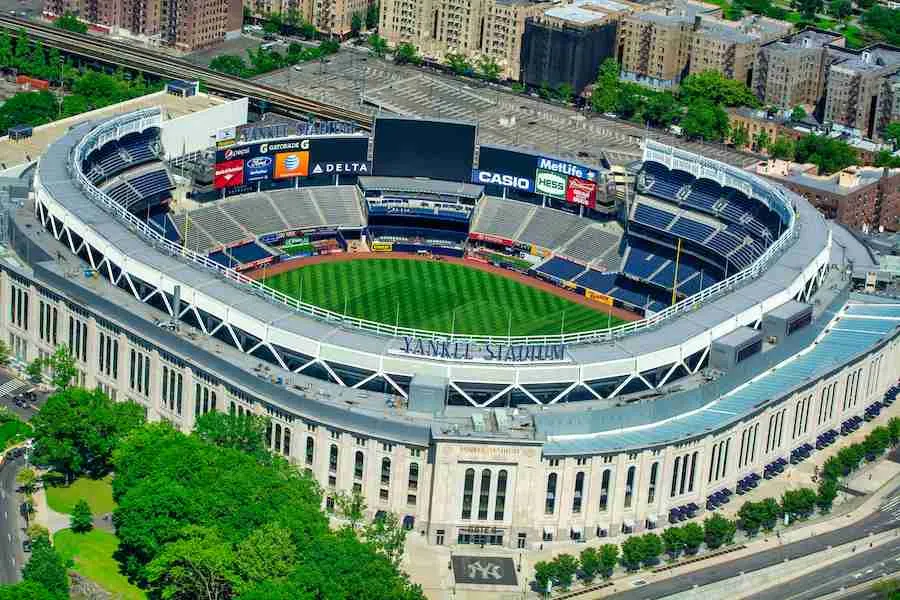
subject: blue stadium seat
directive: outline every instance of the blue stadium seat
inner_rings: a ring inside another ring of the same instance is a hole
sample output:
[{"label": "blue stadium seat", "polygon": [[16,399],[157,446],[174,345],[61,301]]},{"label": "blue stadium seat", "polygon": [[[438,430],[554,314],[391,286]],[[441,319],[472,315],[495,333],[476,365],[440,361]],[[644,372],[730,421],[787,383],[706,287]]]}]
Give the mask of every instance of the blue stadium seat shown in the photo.
[{"label": "blue stadium seat", "polygon": [[538,267],[537,271],[557,278],[561,280],[571,280],[584,271],[586,267],[560,257],[555,257]]},{"label": "blue stadium seat", "polygon": [[702,244],[716,230],[710,226],[682,215],[675,222],[669,229],[676,236],[692,240]]},{"label": "blue stadium seat", "polygon": [[602,293],[608,292],[615,284],[617,273],[606,273],[594,270],[589,270],[576,278],[575,282],[579,285],[596,291]]},{"label": "blue stadium seat", "polygon": [[634,220],[638,222],[658,229],[665,230],[675,218],[675,214],[666,211],[643,203],[638,203],[635,208],[634,215]]}]

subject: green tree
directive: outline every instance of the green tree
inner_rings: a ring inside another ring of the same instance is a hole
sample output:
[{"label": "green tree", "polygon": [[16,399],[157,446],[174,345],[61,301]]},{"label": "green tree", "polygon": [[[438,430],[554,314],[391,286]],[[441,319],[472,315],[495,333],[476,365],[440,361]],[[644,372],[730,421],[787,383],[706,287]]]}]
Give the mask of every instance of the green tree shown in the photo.
[{"label": "green tree", "polygon": [[724,545],[730,544],[733,540],[736,531],[736,527],[734,522],[718,514],[714,514],[703,521],[704,534],[704,540],[707,547],[711,549],[716,549]]},{"label": "green tree", "polygon": [[64,599],[69,597],[69,582],[67,572],[67,566],[61,557],[52,546],[48,538],[41,537],[34,540],[30,559],[23,568],[22,575],[24,581],[40,585],[57,599]]},{"label": "green tree", "polygon": [[312,40],[316,39],[318,35],[318,32],[316,28],[312,23],[304,22],[300,27],[300,33],[305,39]]},{"label": "green tree", "polygon": [[372,53],[379,57],[384,57],[387,51],[387,41],[382,37],[376,34],[369,36],[368,42],[371,49]]},{"label": "green tree", "polygon": [[0,64],[11,65],[13,61],[13,46],[11,37],[9,31],[0,32]]},{"label": "green tree", "polygon": [[57,596],[38,583],[25,581],[17,584],[7,585],[0,584],[0,600],[60,600],[61,596]]},{"label": "green tree", "polygon": [[380,5],[378,1],[368,3],[365,19],[366,28],[370,30],[379,26],[379,13]]},{"label": "green tree", "polygon": [[68,388],[51,395],[42,409],[34,417],[31,422],[34,427],[34,460],[36,464],[47,464],[64,476],[67,483],[83,473],[94,477],[102,477],[110,472],[113,450],[124,437],[144,423],[144,408],[133,402],[115,403],[98,390],[88,391],[81,388]]},{"label": "green tree", "polygon": [[781,510],[788,518],[789,522],[798,519],[803,519],[809,516],[814,511],[816,504],[816,493],[812,489],[806,488],[801,488],[796,490],[788,490],[783,493],[781,501]]},{"label": "green tree", "polygon": [[741,124],[736,127],[733,127],[730,132],[731,142],[738,149],[746,147],[749,143],[749,134],[747,128]]},{"label": "green tree", "polygon": [[289,530],[273,523],[267,523],[252,533],[238,544],[235,553],[235,570],[240,575],[241,583],[237,589],[238,593],[251,588],[255,585],[269,579],[279,579],[288,576],[296,566],[297,550]]},{"label": "green tree", "polygon": [[555,564],[551,561],[538,561],[534,567],[534,573],[535,581],[539,590],[544,591],[548,590],[556,578]]},{"label": "green tree", "polygon": [[615,544],[605,544],[600,547],[600,573],[603,577],[608,579],[611,576],[618,561],[619,553],[619,547]]},{"label": "green tree", "polygon": [[566,590],[571,586],[579,567],[578,559],[572,555],[566,553],[562,553],[553,558],[555,565],[554,569],[557,583],[561,589]]},{"label": "green tree", "polygon": [[502,70],[499,64],[491,57],[487,55],[482,55],[479,60],[478,65],[478,69],[481,76],[488,81],[498,81]]},{"label": "green tree", "polygon": [[888,421],[887,426],[890,435],[891,445],[897,445],[900,441],[900,417],[893,417]]},{"label": "green tree", "polygon": [[283,28],[283,20],[281,14],[277,12],[269,14],[267,20],[264,22],[263,27],[264,32],[268,34],[277,34],[281,32]]},{"label": "green tree", "polygon": [[647,100],[643,112],[643,118],[652,125],[664,128],[668,127],[674,123],[681,115],[681,108],[673,94],[667,91],[652,93]]},{"label": "green tree", "polygon": [[574,96],[574,89],[572,85],[567,82],[563,82],[556,87],[555,94],[556,98],[561,102],[566,103],[570,103]]},{"label": "green tree", "polygon": [[738,523],[740,527],[747,535],[751,537],[757,533],[762,526],[763,519],[762,514],[763,507],[758,503],[750,501],[746,501],[741,507],[737,514],[739,521]]},{"label": "green tree", "polygon": [[691,522],[681,527],[686,553],[690,555],[696,554],[700,547],[703,543],[705,538],[704,528],[697,523]]},{"label": "green tree", "polygon": [[829,13],[837,19],[841,21],[851,16],[853,7],[851,0],[831,0],[829,3]]},{"label": "green tree", "polygon": [[75,505],[70,516],[70,527],[74,533],[86,533],[93,529],[93,516],[90,508],[86,500],[80,499]]},{"label": "green tree", "polygon": [[57,18],[54,22],[54,26],[61,29],[82,34],[86,33],[88,28],[86,24],[82,22],[70,12],[66,11],[63,16]]},{"label": "green tree", "polygon": [[246,77],[248,74],[248,67],[244,59],[236,55],[225,55],[216,56],[209,64],[209,69],[237,77]]},{"label": "green tree", "polygon": [[758,503],[759,509],[759,516],[761,520],[761,526],[766,531],[772,531],[775,527],[778,521],[782,517],[781,507],[775,499],[770,497],[765,499]]},{"label": "green tree", "polygon": [[46,360],[51,373],[51,383],[58,391],[64,391],[68,389],[77,376],[78,372],[74,358],[66,345],[62,345],[57,347],[53,354],[49,356]]},{"label": "green tree", "polygon": [[663,551],[663,543],[659,535],[651,532],[641,536],[641,541],[643,545],[643,551],[644,555],[643,562],[646,566],[650,566],[658,562],[658,558]]},{"label": "green tree", "polygon": [[663,531],[661,538],[666,552],[673,559],[677,558],[685,548],[684,533],[683,529],[679,527],[669,527]]},{"label": "green tree", "polygon": [[4,132],[11,127],[20,124],[36,126],[48,123],[56,119],[58,108],[55,97],[49,91],[40,91],[38,92],[24,92],[18,93],[7,99],[0,109],[0,131]]},{"label": "green tree", "polygon": [[833,503],[837,496],[838,490],[836,481],[824,479],[820,482],[816,496],[816,504],[822,513],[827,513],[831,510]]},{"label": "green tree", "polygon": [[[882,132],[882,137],[893,144],[895,148],[900,144],[900,121],[894,121],[885,126]],[[0,56],[2,56],[2,51],[0,51]]]},{"label": "green tree", "polygon": [[229,597],[231,591],[240,581],[235,571],[235,556],[230,546],[213,529],[192,526],[185,529],[178,540],[166,545],[159,554],[147,567],[147,579],[150,591],[164,598],[192,598],[206,600],[222,600]]},{"label": "green tree", "polygon": [[448,53],[445,57],[445,62],[454,74],[459,75],[469,75],[472,71],[472,65],[466,56],[461,53]]},{"label": "green tree", "polygon": [[4,341],[0,340],[0,366],[4,366],[8,365],[11,359],[11,352],[9,346]]},{"label": "green tree", "polygon": [[341,516],[348,520],[351,529],[356,530],[362,521],[367,507],[364,496],[359,492],[354,490],[353,492],[349,493],[342,491],[335,495],[335,502],[338,507]]},{"label": "green tree", "polygon": [[814,21],[818,13],[822,11],[823,7],[823,0],[795,0],[798,10],[803,18],[809,21]]},{"label": "green tree", "polygon": [[43,372],[43,362],[41,358],[36,358],[28,364],[26,368],[26,373],[32,383],[37,383],[41,381]]},{"label": "green tree", "polygon": [[767,131],[761,129],[753,138],[753,144],[754,150],[758,152],[762,152],[766,150],[770,143],[770,137]]},{"label": "green tree", "polygon": [[605,113],[615,110],[618,97],[618,87],[619,65],[614,59],[608,58],[600,65],[597,78],[594,84],[591,94],[591,104],[594,111],[601,113]]},{"label": "green tree", "polygon": [[581,551],[579,558],[580,569],[581,575],[585,583],[591,583],[601,571],[601,559],[600,552],[596,549],[592,547],[588,547]]},{"label": "green tree", "polygon": [[621,562],[624,567],[630,571],[636,571],[645,560],[645,547],[643,541],[640,536],[630,536],[625,542],[621,544]]},{"label": "green tree", "polygon": [[396,566],[400,564],[404,551],[404,545],[407,532],[402,526],[396,514],[388,512],[379,518],[375,519],[363,529],[363,539]]},{"label": "green tree", "polygon": [[401,42],[396,47],[394,53],[394,61],[398,64],[406,64],[419,65],[423,62],[416,46],[408,42]]},{"label": "green tree", "polygon": [[216,411],[210,411],[198,417],[195,423],[193,434],[208,443],[219,447],[236,449],[260,460],[268,460],[271,456],[268,450],[267,436],[267,429],[270,425],[270,419],[264,416],[245,413],[241,415]]},{"label": "green tree", "polygon": [[363,15],[358,12],[354,12],[351,18],[351,35],[355,37],[358,36],[363,26]]},{"label": "green tree", "polygon": [[768,148],[769,154],[772,158],[784,160],[793,160],[794,156],[794,143],[792,139],[784,135],[779,135],[775,140],[770,143]]},{"label": "green tree", "polygon": [[807,135],[797,141],[795,145],[795,160],[802,163],[811,162],[817,166],[819,175],[829,174],[857,163],[857,155],[856,150],[843,141],[825,136]]},{"label": "green tree", "polygon": [[29,540],[34,540],[40,537],[44,537],[50,540],[50,534],[48,528],[44,526],[37,523],[30,523],[26,529],[26,534]]},{"label": "green tree", "polygon": [[738,106],[758,107],[759,103],[756,97],[744,83],[728,78],[716,71],[706,71],[690,75],[681,82],[679,93],[682,101],[689,106],[701,100],[716,105],[731,107]]},{"label": "green tree", "polygon": [[16,482],[21,487],[24,494],[29,495],[33,494],[36,490],[39,478],[35,470],[30,467],[23,467],[16,475]]},{"label": "green tree", "polygon": [[688,106],[687,111],[680,124],[684,135],[692,139],[701,139],[709,141],[721,141],[728,135],[728,117],[722,107],[701,99]]}]

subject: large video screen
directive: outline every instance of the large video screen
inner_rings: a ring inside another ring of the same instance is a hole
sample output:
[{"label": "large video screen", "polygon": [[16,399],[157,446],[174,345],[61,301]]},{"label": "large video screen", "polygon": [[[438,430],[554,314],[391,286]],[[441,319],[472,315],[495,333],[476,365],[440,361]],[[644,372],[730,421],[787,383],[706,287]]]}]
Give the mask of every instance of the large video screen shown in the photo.
[{"label": "large video screen", "polygon": [[476,129],[473,124],[388,117],[378,117],[375,122],[374,135],[373,173],[380,176],[421,177],[443,180],[466,182],[470,180],[473,163]]},{"label": "large video screen", "polygon": [[239,145],[217,150],[214,182],[215,188],[223,188],[261,181],[336,174],[343,175],[369,175],[371,170],[367,158],[369,137],[365,136],[292,138]]}]

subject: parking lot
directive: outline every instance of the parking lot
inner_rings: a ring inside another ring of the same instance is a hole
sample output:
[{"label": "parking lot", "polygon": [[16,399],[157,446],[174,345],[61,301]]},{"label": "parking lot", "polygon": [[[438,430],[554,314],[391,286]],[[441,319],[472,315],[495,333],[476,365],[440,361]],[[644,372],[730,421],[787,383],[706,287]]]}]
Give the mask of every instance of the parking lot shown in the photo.
[{"label": "parking lot", "polygon": [[297,68],[282,69],[256,78],[259,82],[291,91],[298,95],[375,115],[385,113],[469,121],[479,124],[479,142],[512,145],[597,165],[603,152],[612,164],[624,164],[641,157],[640,142],[646,136],[690,150],[699,151],[709,157],[742,166],[752,163],[754,159],[718,145],[691,143],[661,132],[647,130],[631,124],[550,104],[530,97],[514,94],[500,87],[393,63],[373,56],[367,50],[345,46],[339,53],[328,57],[327,61],[302,64]]}]

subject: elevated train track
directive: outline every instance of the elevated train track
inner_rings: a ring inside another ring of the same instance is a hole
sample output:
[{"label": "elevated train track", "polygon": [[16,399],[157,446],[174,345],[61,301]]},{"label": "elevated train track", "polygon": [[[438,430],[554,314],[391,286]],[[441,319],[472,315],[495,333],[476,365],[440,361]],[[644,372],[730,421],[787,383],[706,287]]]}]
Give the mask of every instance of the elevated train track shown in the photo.
[{"label": "elevated train track", "polygon": [[247,97],[270,105],[295,116],[311,115],[325,119],[353,122],[364,129],[371,129],[373,120],[369,115],[304,98],[264,85],[216,72],[181,59],[107,38],[67,31],[50,25],[0,14],[0,28],[15,32],[23,28],[31,40],[40,40],[44,45],[86,58],[114,65],[119,65],[163,78],[174,79],[201,80],[209,91],[228,97]]}]

